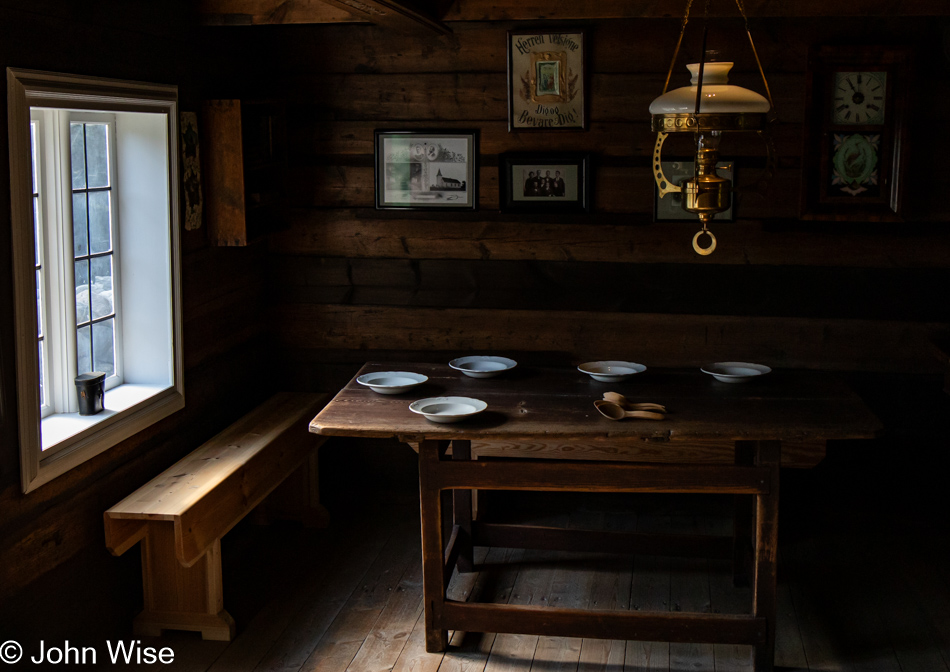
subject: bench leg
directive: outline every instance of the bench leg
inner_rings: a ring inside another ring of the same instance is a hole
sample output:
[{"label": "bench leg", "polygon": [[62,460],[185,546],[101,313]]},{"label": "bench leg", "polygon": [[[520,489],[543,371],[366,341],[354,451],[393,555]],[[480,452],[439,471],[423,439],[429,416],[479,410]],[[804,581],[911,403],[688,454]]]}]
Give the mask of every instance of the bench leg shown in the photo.
[{"label": "bench leg", "polygon": [[235,620],[223,609],[220,539],[216,541],[206,554],[190,567],[185,567],[176,559],[173,524],[152,524],[142,542],[142,558],[144,609],[135,619],[132,631],[138,636],[160,636],[164,629],[198,631],[205,640],[231,641],[235,633]]},{"label": "bench leg", "polygon": [[[460,527],[460,535],[458,541],[460,548],[457,565],[459,572],[469,573],[475,571],[473,553],[473,536],[472,532],[473,518],[473,490],[453,490],[453,504],[454,524]],[[471,461],[471,441],[452,441],[453,460]]]},{"label": "bench leg", "polygon": [[[753,533],[753,523],[755,506],[754,497],[750,495],[734,495],[733,557],[733,584],[738,587],[750,585],[752,577]],[[752,466],[754,462],[755,443],[747,441],[737,441],[735,448],[735,464],[739,466]]]}]

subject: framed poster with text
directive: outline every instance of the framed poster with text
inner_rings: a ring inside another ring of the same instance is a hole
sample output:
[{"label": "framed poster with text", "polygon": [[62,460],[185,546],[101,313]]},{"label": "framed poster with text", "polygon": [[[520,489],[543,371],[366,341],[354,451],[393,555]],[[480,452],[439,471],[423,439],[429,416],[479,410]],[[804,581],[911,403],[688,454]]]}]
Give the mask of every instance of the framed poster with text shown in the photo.
[{"label": "framed poster with text", "polygon": [[586,59],[586,31],[555,32],[554,31],[508,31],[509,131],[570,129],[583,130],[588,129]]}]

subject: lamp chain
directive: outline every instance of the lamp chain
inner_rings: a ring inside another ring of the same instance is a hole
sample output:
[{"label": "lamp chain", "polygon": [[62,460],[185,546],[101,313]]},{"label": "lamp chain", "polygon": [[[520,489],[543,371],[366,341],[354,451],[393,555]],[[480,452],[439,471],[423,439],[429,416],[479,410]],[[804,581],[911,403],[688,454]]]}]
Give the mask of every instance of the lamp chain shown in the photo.
[{"label": "lamp chain", "polygon": [[691,7],[693,0],[687,0],[686,10],[681,25],[681,29],[664,85],[662,93],[666,94],[672,74],[678,55],[688,21]]}]

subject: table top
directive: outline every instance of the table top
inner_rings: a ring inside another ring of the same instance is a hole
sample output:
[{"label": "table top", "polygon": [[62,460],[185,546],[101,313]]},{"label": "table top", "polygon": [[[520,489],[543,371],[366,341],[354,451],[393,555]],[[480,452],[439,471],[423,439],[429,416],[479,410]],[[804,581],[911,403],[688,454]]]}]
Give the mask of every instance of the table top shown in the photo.
[{"label": "table top", "polygon": [[[777,370],[759,379],[740,384],[720,383],[698,369],[651,369],[618,383],[601,383],[574,369],[519,366],[494,378],[473,379],[443,364],[369,362],[310,423],[310,431],[321,435],[376,438],[394,438],[411,443],[425,439],[453,439],[478,441],[532,439],[639,441],[707,439],[754,440],[866,439],[875,437],[882,425],[853,391],[835,376],[826,372]],[[409,410],[412,400],[443,396],[475,397],[488,403],[486,411],[458,423],[438,425]],[[637,419],[610,420],[600,415],[592,403],[608,391],[620,392],[631,401],[656,402],[667,406],[667,418],[658,421]],[[427,375],[429,381],[401,395],[381,395],[356,382],[357,376],[376,371],[410,371]]]}]

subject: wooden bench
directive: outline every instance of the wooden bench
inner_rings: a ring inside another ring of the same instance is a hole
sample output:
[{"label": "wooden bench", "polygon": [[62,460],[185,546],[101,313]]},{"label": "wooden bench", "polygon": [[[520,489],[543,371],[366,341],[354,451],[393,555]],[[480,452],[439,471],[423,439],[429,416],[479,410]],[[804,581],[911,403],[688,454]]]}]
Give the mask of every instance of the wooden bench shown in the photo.
[{"label": "wooden bench", "polygon": [[204,639],[231,641],[236,625],[223,606],[220,538],[294,472],[294,480],[305,487],[305,515],[310,523],[326,522],[326,513],[318,499],[316,448],[324,441],[308,432],[308,423],[325,402],[326,395],[280,393],[252,411],[104,513],[106,546],[115,555],[122,554],[141,540],[144,608],[134,621],[134,633],[139,636],[159,636],[163,629],[200,631]]}]

